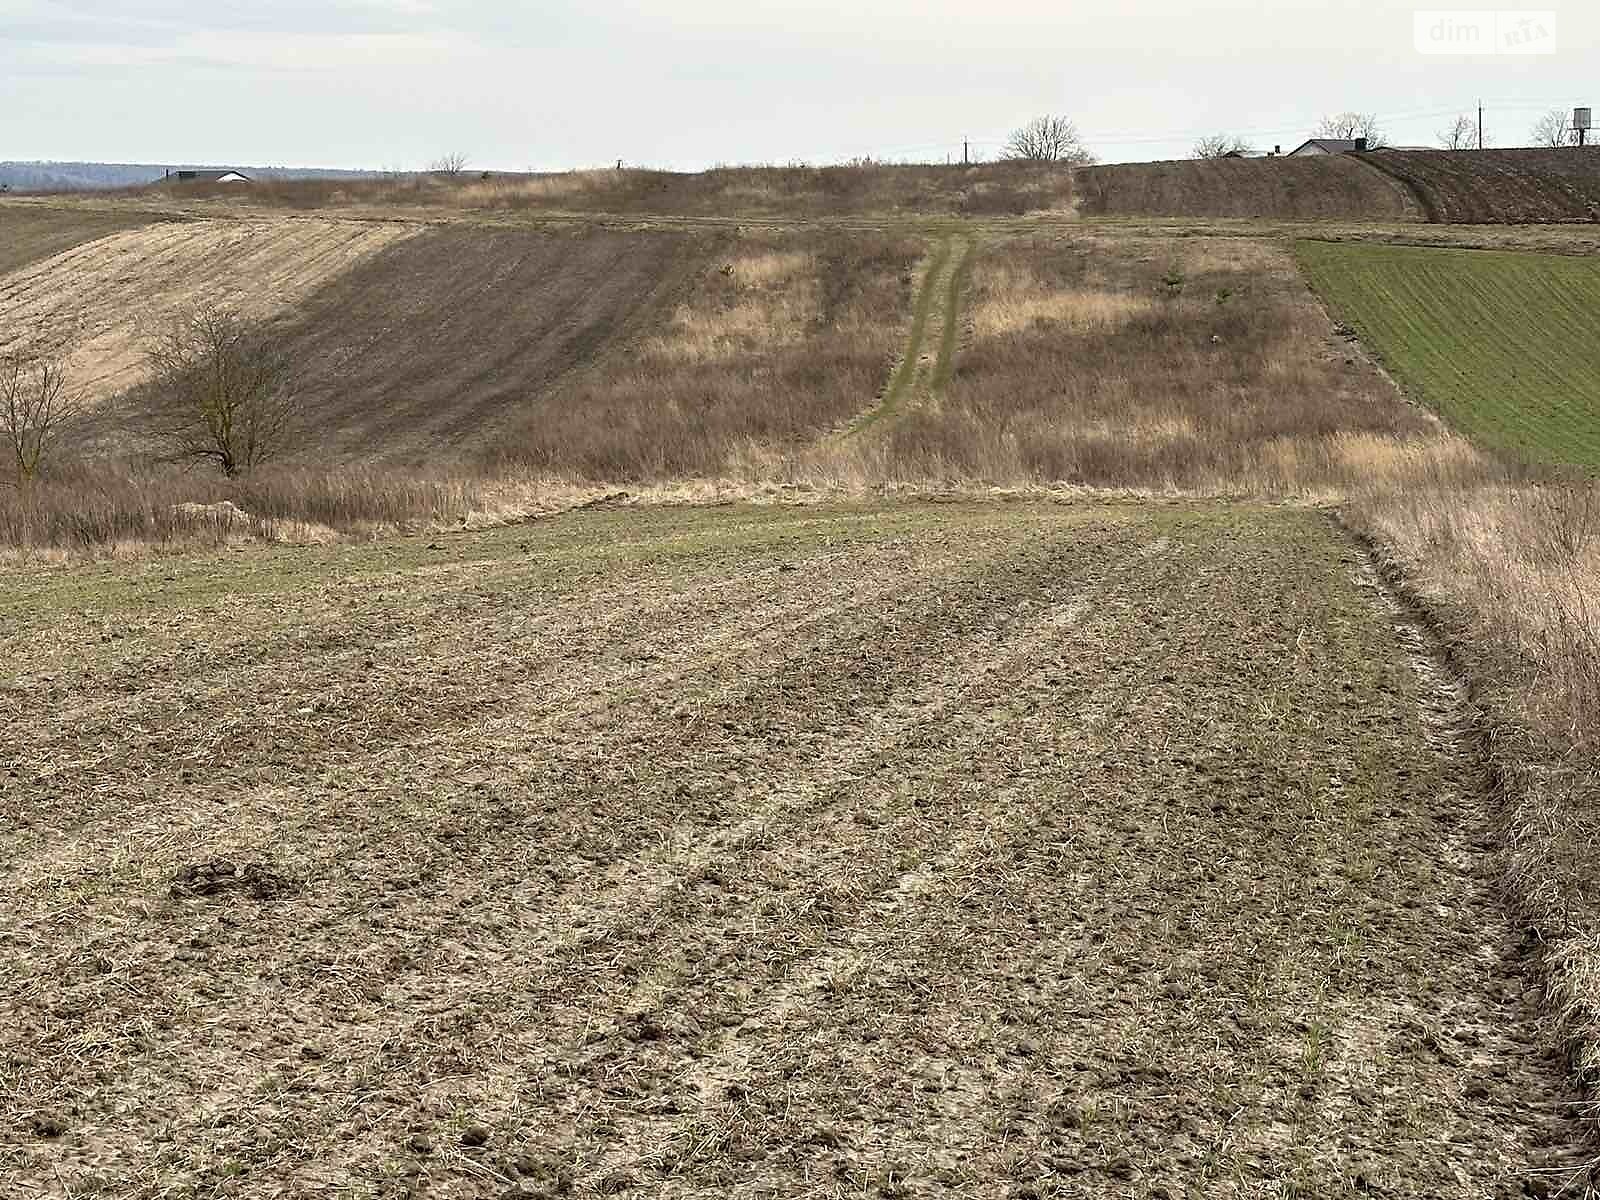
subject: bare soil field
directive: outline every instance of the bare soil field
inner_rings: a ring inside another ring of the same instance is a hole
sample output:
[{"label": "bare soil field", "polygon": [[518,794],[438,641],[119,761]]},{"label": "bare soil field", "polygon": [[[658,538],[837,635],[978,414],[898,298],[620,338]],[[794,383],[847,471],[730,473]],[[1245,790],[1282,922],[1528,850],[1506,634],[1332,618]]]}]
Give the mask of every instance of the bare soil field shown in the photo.
[{"label": "bare soil field", "polygon": [[1419,220],[1423,214],[1404,188],[1357,157],[1324,157],[1183,161],[1097,166],[1078,170],[1079,212],[1084,216],[1254,218],[1383,221]]},{"label": "bare soil field", "polygon": [[429,462],[486,448],[543,399],[552,385],[577,369],[595,367],[614,349],[642,336],[662,321],[694,277],[712,272],[716,241],[706,235],[593,233],[562,234],[446,227],[391,246],[305,297],[281,332],[317,436],[310,455]]},{"label": "bare soil field", "polygon": [[68,355],[68,371],[75,384],[102,401],[138,382],[145,372],[144,352],[150,335],[186,306],[205,300],[232,306],[251,318],[266,318],[285,311],[322,283],[385,247],[415,234],[419,229],[406,224],[282,218],[259,221],[222,220],[158,224],[116,233],[83,243],[0,277],[0,350],[13,343]]},{"label": "bare soil field", "polygon": [[150,223],[151,218],[134,211],[119,213],[115,211],[35,208],[0,202],[0,276],[90,241]]},{"label": "bare soil field", "polygon": [[1412,192],[1428,221],[1458,223],[1513,223],[1594,222],[1600,219],[1600,148],[1570,148],[1469,151],[1383,151],[1364,156],[1362,160],[1396,179]]},{"label": "bare soil field", "polygon": [[596,510],[490,533],[0,574],[0,1041],[0,1175],[14,1195],[679,1196],[1277,1196],[1508,1197],[1557,1193],[1582,1153],[1570,1095],[1541,1038],[1531,951],[1502,911],[1484,769],[1422,639],[1380,601],[1365,559],[1320,512],[1262,507],[949,504],[808,509]]}]

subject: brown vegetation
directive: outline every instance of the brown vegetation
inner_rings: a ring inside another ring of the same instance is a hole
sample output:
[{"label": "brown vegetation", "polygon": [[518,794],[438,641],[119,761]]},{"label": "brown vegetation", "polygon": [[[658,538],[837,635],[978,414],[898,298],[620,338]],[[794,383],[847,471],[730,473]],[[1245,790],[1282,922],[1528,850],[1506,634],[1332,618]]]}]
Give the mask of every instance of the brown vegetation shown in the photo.
[{"label": "brown vegetation", "polygon": [[[154,470],[146,463],[94,461],[48,473],[27,490],[0,489],[0,547],[33,556],[62,553],[93,557],[158,548],[187,549],[196,545],[246,539],[313,541],[332,535],[357,535],[457,522],[482,506],[485,484],[470,477],[349,467],[338,469],[267,469],[238,479],[171,469]],[[243,524],[215,520],[211,514],[184,506],[212,506],[231,502],[246,516]]]},{"label": "brown vegetation", "polygon": [[872,405],[903,335],[919,245],[910,239],[873,235],[748,236],[729,248],[727,263],[702,270],[671,316],[648,337],[579,376],[535,406],[490,457],[495,465],[560,476],[628,481],[752,472],[770,476],[774,459],[806,450],[822,435]]},{"label": "brown vegetation", "polygon": [[1453,223],[1535,223],[1590,222],[1600,219],[1600,148],[1524,149],[1457,152],[1441,151],[1386,151],[1365,156],[1363,160],[1397,180],[1413,193],[1429,221]]},{"label": "brown vegetation", "polygon": [[1217,159],[1097,166],[1077,171],[1080,213],[1086,216],[1261,218],[1308,220],[1404,221],[1418,219],[1418,209],[1403,187],[1352,155],[1293,158]]},{"label": "brown vegetation", "polygon": [[484,211],[696,216],[713,218],[766,217],[802,219],[867,215],[1019,215],[1031,212],[1069,212],[1073,201],[1073,173],[1059,164],[1014,162],[988,164],[905,166],[870,163],[817,167],[809,165],[726,167],[693,174],[633,168],[588,170],[548,174],[498,174],[487,177],[421,175],[362,181],[260,181],[246,193],[221,185],[197,188],[185,184],[183,199],[225,201],[230,205],[316,210],[365,207],[410,209],[414,207]]},{"label": "brown vegetation", "polygon": [[1333,495],[1377,472],[1396,482],[1437,473],[1480,475],[1485,466],[1473,448],[1447,434],[1429,414],[1400,402],[1383,374],[1339,337],[1299,277],[1291,255],[1279,245],[1235,239],[1127,240],[1070,236],[991,243],[979,257],[972,291],[973,331],[942,402],[910,413],[886,432],[877,463],[891,478],[1046,483],[1210,493]]}]

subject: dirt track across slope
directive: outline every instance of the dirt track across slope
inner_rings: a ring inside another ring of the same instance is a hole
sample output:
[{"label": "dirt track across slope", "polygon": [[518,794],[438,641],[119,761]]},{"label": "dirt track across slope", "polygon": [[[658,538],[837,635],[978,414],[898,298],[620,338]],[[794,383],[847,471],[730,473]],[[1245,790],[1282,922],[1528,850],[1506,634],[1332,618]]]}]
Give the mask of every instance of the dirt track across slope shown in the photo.
[{"label": "dirt track across slope", "polygon": [[416,234],[418,226],[308,218],[168,223],[118,233],[76,246],[0,278],[0,346],[17,343],[48,350],[66,350],[72,381],[97,399],[105,399],[142,379],[147,338],[184,307],[204,301],[223,303],[252,318],[267,318],[283,312],[328,278],[340,274],[383,247]]},{"label": "dirt track across slope", "polygon": [[1578,1149],[1561,1071],[1543,1052],[1524,949],[1501,911],[1479,762],[1454,735],[1386,612],[1360,587],[1361,558],[1317,512],[1211,507],[940,505],[856,509],[585,512],[533,527],[356,548],[300,548],[0,579],[0,718],[13,733],[0,773],[0,1170],[36,1194],[360,1195],[1249,1196],[1509,1197],[1559,1188]]}]

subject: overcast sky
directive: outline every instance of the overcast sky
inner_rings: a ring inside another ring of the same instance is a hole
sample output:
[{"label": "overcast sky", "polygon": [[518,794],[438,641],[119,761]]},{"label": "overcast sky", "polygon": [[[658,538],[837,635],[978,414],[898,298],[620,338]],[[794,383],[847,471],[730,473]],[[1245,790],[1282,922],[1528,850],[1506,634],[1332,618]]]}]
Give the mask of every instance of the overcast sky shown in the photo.
[{"label": "overcast sky", "polygon": [[979,154],[993,154],[1011,127],[1040,112],[1072,115],[1093,152],[1110,161],[1184,156],[1200,133],[1245,133],[1260,147],[1298,144],[1321,113],[1348,108],[1377,113],[1392,142],[1429,145],[1451,116],[1487,101],[1490,140],[1521,145],[1539,111],[1600,101],[1600,13],[1592,0],[1527,9],[1556,12],[1555,55],[1423,56],[1415,50],[1414,5],[1375,0],[852,0],[22,0],[0,0],[0,158],[414,169],[453,149],[482,169],[549,169],[615,162],[689,168],[720,162],[838,161],[858,155],[941,161],[970,136]]}]

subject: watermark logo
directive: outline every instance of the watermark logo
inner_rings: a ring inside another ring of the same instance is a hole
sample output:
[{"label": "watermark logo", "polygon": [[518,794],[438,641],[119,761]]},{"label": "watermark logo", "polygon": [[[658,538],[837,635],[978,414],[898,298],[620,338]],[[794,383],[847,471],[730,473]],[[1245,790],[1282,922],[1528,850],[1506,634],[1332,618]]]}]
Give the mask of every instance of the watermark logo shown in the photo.
[{"label": "watermark logo", "polygon": [[1422,10],[1414,14],[1415,45],[1418,53],[1431,56],[1552,55],[1557,49],[1557,15],[1555,11]]}]

